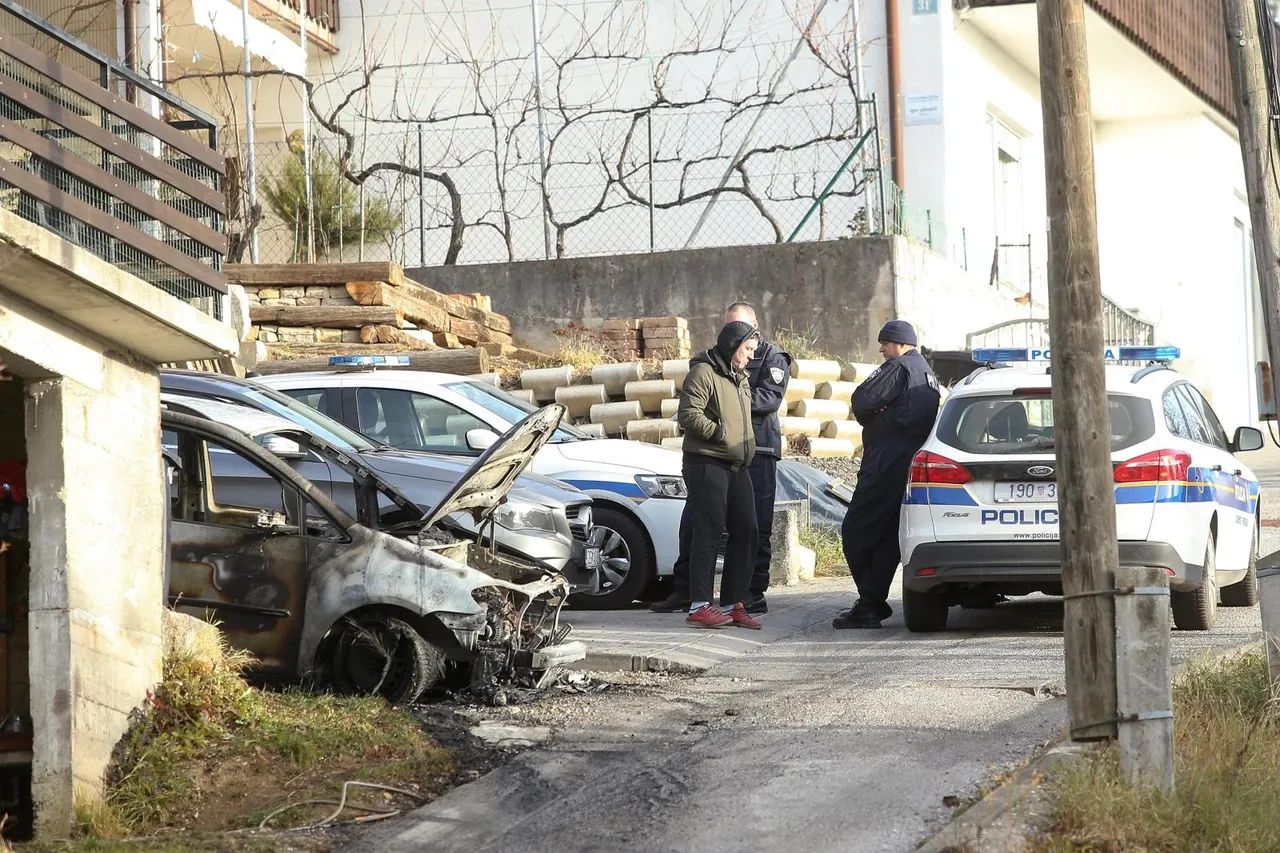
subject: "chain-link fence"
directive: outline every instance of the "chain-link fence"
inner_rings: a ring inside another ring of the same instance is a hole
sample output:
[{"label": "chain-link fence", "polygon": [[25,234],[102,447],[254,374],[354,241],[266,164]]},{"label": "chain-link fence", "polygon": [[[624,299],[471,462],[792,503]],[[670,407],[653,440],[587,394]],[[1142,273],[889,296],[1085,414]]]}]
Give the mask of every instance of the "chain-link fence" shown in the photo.
[{"label": "chain-link fence", "polygon": [[[310,207],[300,131],[285,141],[260,143],[254,148],[263,220],[258,228],[260,262],[391,260],[408,267],[659,251],[684,248],[835,239],[872,233],[900,233],[945,253],[945,227],[927,211],[911,210],[887,176],[880,175],[881,141],[871,103],[827,96],[762,107],[726,104],[548,115],[543,173],[536,116],[530,111],[509,125],[496,116],[422,125],[406,123],[348,126],[342,136],[312,127]],[[348,144],[351,150],[345,177],[339,167]]]}]

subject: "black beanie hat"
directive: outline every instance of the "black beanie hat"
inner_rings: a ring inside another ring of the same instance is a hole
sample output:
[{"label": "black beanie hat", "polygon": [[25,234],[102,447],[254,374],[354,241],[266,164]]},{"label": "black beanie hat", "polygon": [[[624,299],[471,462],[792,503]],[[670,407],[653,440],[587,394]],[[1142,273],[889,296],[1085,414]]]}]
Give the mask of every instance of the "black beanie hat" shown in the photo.
[{"label": "black beanie hat", "polygon": [[890,320],[881,330],[877,340],[881,342],[891,342],[914,346],[917,346],[917,336],[911,324],[902,320]]},{"label": "black beanie hat", "polygon": [[745,340],[758,334],[758,330],[749,323],[742,321],[733,321],[724,325],[718,336],[715,348],[727,363],[731,361],[733,356]]}]

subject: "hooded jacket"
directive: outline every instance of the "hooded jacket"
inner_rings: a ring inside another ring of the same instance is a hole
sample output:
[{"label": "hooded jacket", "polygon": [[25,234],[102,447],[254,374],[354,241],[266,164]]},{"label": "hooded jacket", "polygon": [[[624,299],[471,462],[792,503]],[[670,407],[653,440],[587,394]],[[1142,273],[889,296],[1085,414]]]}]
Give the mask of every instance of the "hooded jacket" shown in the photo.
[{"label": "hooded jacket", "polygon": [[755,333],[746,323],[730,323],[722,332],[718,345],[691,358],[691,369],[683,382],[676,419],[684,430],[683,452],[719,460],[736,469],[748,466],[755,454],[756,442],[751,418],[752,396],[746,370],[736,371],[731,368],[731,357],[747,335],[729,327],[740,326]]}]

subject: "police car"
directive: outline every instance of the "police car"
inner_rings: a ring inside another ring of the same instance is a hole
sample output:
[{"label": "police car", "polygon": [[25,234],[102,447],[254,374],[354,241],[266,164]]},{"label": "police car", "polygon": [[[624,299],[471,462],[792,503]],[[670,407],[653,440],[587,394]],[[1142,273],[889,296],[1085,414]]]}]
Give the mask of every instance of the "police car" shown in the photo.
[{"label": "police car", "polygon": [[[991,349],[972,353],[980,367],[951,389],[929,438],[914,459],[901,513],[904,618],[911,631],[943,630],[951,605],[990,604],[1004,595],[1062,594],[1053,410],[1048,349]],[[1147,363],[1140,367],[1109,364],[1105,368],[1120,564],[1164,568],[1169,575],[1174,623],[1181,630],[1208,630],[1214,626],[1217,605],[1251,607],[1257,602],[1256,566],[1259,538],[1259,480],[1234,454],[1263,448],[1262,432],[1242,426],[1229,438],[1205,397],[1169,365],[1179,354],[1177,347],[1119,347],[1106,350],[1107,362]]]}]

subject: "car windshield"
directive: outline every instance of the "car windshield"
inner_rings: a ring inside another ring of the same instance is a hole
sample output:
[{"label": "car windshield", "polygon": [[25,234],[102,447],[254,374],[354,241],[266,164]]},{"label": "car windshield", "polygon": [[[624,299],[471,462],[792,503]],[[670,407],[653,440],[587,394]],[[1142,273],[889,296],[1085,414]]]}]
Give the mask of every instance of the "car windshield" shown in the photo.
[{"label": "car windshield", "polygon": [[[937,434],[942,442],[969,453],[982,454],[1049,453],[1054,449],[1054,422],[1052,397],[1046,388],[1026,391],[1019,390],[993,395],[953,397],[945,405],[939,419]],[[1113,452],[1133,446],[1152,437],[1155,429],[1152,405],[1146,398],[1109,393],[1108,400],[1110,441]]]},{"label": "car windshield", "polygon": [[[237,385],[235,391],[225,395],[227,399],[249,401],[294,423],[337,447],[348,450],[361,451],[377,450],[378,446],[365,437],[313,408],[273,389],[255,385]],[[173,393],[189,393],[181,390]]]},{"label": "car windshield", "polygon": [[[519,422],[529,415],[539,410],[536,406],[528,403],[496,387],[486,383],[470,381],[444,383],[443,387],[452,391],[481,406],[504,421],[507,428]],[[587,434],[571,426],[565,425],[557,429],[549,442],[556,443],[585,440],[591,438]]]}]

